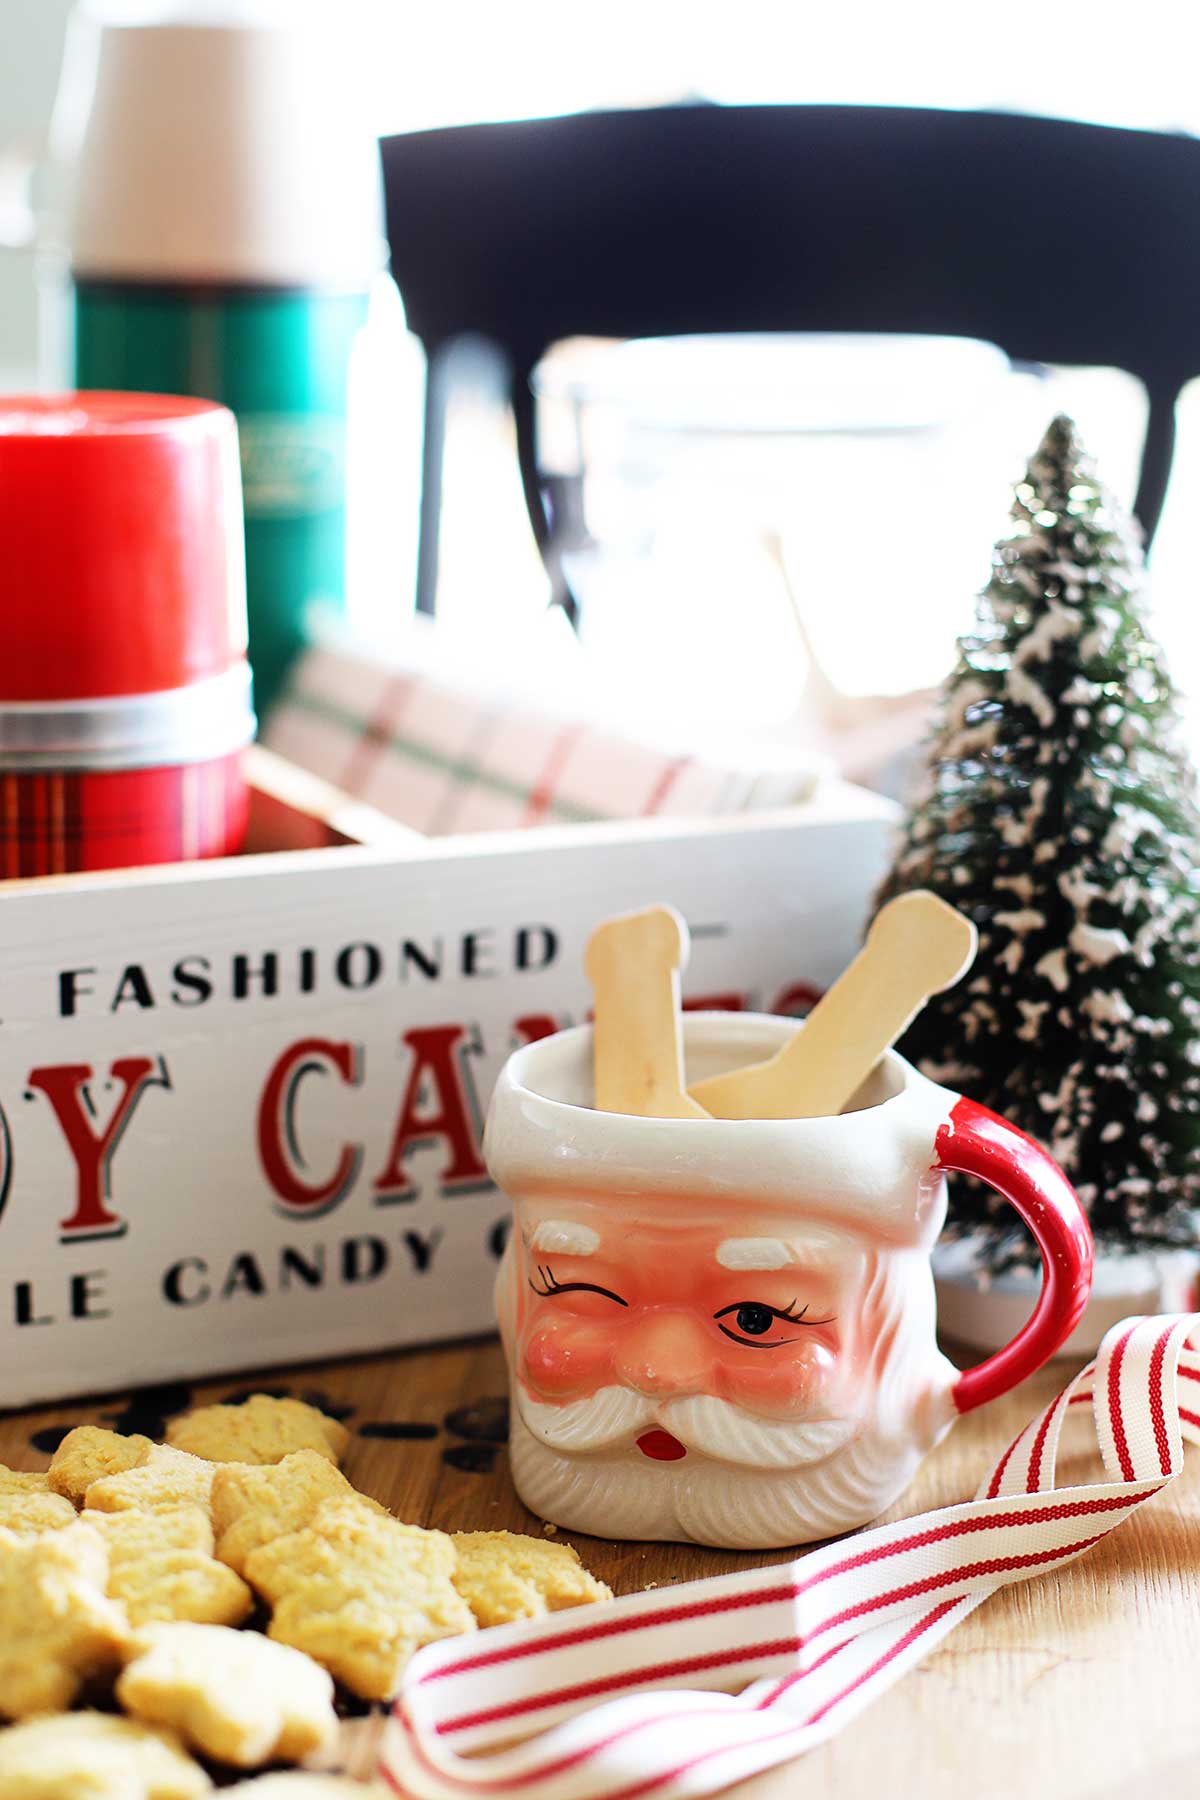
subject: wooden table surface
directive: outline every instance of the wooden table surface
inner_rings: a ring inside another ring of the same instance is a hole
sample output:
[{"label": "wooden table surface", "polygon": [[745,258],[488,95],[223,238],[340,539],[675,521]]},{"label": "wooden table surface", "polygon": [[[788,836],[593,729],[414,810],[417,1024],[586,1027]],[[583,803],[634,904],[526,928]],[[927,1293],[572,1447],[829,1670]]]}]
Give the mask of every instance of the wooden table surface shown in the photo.
[{"label": "wooden table surface", "polygon": [[[1056,1800],[1172,1800],[1200,1792],[1200,1458],[1193,1452],[1193,1467],[1079,1563],[1008,1589],[981,1606],[935,1653],[827,1746],[735,1789],[738,1800],[876,1800],[882,1796],[920,1796],[920,1800],[1005,1800],[1051,1796]],[[541,1530],[513,1493],[502,1441],[499,1400],[506,1388],[499,1344],[485,1340],[193,1385],[190,1399],[197,1404],[260,1388],[280,1388],[343,1408],[356,1433],[344,1467],[351,1480],[407,1521],[447,1529]],[[961,1421],[887,1518],[900,1517],[970,1497],[985,1469],[1004,1444],[1068,1379],[1075,1366],[1057,1363],[1012,1395]],[[0,1462],[17,1469],[44,1470],[53,1428],[94,1421],[155,1434],[155,1408],[188,1404],[186,1394],[148,1390],[140,1394],[0,1416]],[[620,1593],[784,1558],[779,1551],[750,1556],[677,1546],[619,1544],[566,1534],[592,1570]],[[1059,1478],[1085,1480],[1095,1467],[1063,1460]]]}]

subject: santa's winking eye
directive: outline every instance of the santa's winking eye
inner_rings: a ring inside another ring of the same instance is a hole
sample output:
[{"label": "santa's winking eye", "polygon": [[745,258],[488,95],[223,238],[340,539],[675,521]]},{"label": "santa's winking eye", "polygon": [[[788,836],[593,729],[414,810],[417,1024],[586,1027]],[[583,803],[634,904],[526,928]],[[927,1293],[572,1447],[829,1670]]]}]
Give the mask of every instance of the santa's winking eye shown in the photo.
[{"label": "santa's winking eye", "polygon": [[559,1284],[548,1265],[539,1265],[537,1269],[537,1280],[530,1278],[529,1287],[541,1297],[578,1292],[594,1293],[613,1301],[624,1308],[629,1304],[626,1300],[611,1290],[594,1283],[577,1281]]}]

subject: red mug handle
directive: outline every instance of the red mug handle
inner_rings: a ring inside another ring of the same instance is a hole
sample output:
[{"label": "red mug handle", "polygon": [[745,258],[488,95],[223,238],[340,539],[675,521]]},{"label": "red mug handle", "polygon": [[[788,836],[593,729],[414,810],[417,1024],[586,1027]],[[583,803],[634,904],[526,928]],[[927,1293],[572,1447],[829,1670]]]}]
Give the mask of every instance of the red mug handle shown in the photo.
[{"label": "red mug handle", "polygon": [[1033,1232],[1043,1259],[1043,1282],[1038,1302],[1029,1320],[1010,1343],[983,1362],[961,1373],[951,1393],[957,1411],[962,1414],[1004,1393],[1042,1366],[1071,1334],[1087,1304],[1093,1273],[1093,1243],[1087,1220],[1077,1196],[1058,1165],[1031,1138],[983,1106],[960,1097],[936,1137],[937,1167],[947,1172],[969,1174],[985,1181],[1011,1204]]}]

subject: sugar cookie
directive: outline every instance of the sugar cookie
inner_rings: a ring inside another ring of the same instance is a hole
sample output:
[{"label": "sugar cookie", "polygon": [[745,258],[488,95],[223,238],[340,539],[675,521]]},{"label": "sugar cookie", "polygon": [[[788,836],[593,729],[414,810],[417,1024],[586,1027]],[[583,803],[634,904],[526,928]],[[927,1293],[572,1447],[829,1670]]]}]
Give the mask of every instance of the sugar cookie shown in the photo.
[{"label": "sugar cookie", "polygon": [[75,1510],[71,1503],[50,1489],[47,1474],[23,1473],[0,1467],[0,1527],[28,1537],[75,1522]]},{"label": "sugar cookie", "polygon": [[212,1514],[218,1558],[241,1574],[247,1557],[256,1548],[308,1524],[322,1504],[331,1498],[356,1499],[367,1508],[385,1512],[376,1502],[358,1493],[325,1455],[310,1449],[293,1452],[269,1465],[219,1464],[212,1486]]},{"label": "sugar cookie", "polygon": [[151,1443],[147,1440],[147,1447],[138,1463],[97,1479],[87,1487],[84,1497],[85,1509],[112,1512],[127,1510],[153,1511],[173,1510],[186,1505],[196,1505],[207,1514],[210,1510],[211,1490],[215,1467],[210,1461],[170,1447]]},{"label": "sugar cookie", "polygon": [[167,1444],[215,1462],[275,1463],[291,1452],[309,1448],[338,1463],[350,1439],[345,1426],[302,1401],[256,1394],[240,1405],[207,1405],[170,1420],[167,1429]]},{"label": "sugar cookie", "polygon": [[140,1434],[124,1435],[96,1426],[80,1426],[69,1431],[52,1457],[48,1473],[49,1486],[56,1493],[68,1499],[77,1507],[83,1505],[86,1491],[98,1479],[135,1467],[142,1462],[153,1447],[150,1439]]},{"label": "sugar cookie", "polygon": [[124,1605],[131,1624],[138,1627],[152,1622],[176,1620],[233,1626],[242,1622],[253,1609],[253,1593],[234,1571],[213,1556],[213,1529],[207,1514],[199,1508],[187,1506],[160,1512],[125,1511],[85,1513],[86,1521],[103,1536],[109,1555],[108,1595]]},{"label": "sugar cookie", "polygon": [[307,1652],[360,1697],[385,1701],[394,1695],[409,1657],[424,1643],[475,1629],[475,1618],[451,1581],[456,1559],[452,1540],[444,1533],[407,1526],[353,1498],[324,1501],[307,1526],[254,1549],[245,1561],[246,1578],[274,1607],[269,1636]]},{"label": "sugar cookie", "polygon": [[105,1593],[109,1562],[103,1540],[91,1527],[78,1521],[33,1538],[0,1529],[0,1716],[18,1719],[34,1713],[60,1711],[70,1706],[84,1680],[117,1665],[130,1635],[124,1610]]},{"label": "sugar cookie", "polygon": [[87,1711],[34,1719],[0,1732],[0,1800],[196,1800],[211,1792],[212,1783],[202,1768],[184,1753],[174,1735],[113,1715]]},{"label": "sugar cookie", "polygon": [[152,1625],[137,1635],[133,1656],[117,1681],[117,1699],[136,1718],[176,1729],[185,1742],[215,1759],[239,1767],[253,1767],[274,1760],[294,1761],[331,1745],[338,1732],[331,1677],[307,1655],[253,1631],[240,1632],[221,1626],[186,1623]]},{"label": "sugar cookie", "polygon": [[452,1579],[480,1625],[486,1627],[613,1598],[611,1590],[583,1567],[575,1550],[567,1544],[500,1531],[454,1533],[457,1565]]}]

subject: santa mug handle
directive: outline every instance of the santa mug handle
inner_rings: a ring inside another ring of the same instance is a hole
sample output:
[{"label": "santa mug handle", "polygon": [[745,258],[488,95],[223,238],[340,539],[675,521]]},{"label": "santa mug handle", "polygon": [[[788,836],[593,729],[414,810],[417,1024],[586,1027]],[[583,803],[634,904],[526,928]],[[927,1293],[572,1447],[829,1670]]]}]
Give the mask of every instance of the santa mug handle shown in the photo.
[{"label": "santa mug handle", "polygon": [[938,1132],[935,1145],[937,1165],[944,1172],[968,1174],[983,1180],[1012,1205],[1035,1236],[1042,1256],[1043,1282],[1037,1305],[1024,1327],[1004,1348],[959,1376],[951,1395],[958,1414],[965,1413],[1006,1392],[1043,1365],[1064,1343],[1082,1316],[1090,1292],[1093,1267],[1093,1241],[1081,1204],[1059,1166],[1031,1138],[986,1108],[966,1098],[959,1098]]}]

